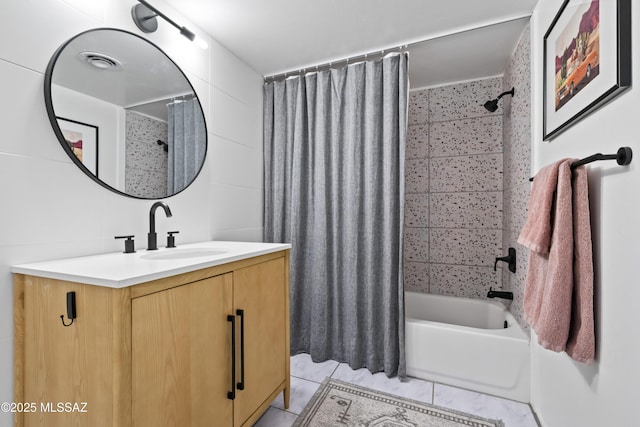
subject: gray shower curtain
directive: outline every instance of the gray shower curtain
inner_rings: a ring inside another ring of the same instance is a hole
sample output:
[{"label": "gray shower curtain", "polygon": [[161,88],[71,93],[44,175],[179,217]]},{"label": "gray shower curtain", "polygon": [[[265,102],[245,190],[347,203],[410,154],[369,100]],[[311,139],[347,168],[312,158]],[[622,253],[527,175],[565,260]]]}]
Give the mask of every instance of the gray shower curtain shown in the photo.
[{"label": "gray shower curtain", "polygon": [[197,99],[174,101],[167,105],[168,111],[168,175],[167,180],[168,194],[174,194],[184,189],[198,173],[206,151],[206,130],[200,105]]},{"label": "gray shower curtain", "polygon": [[402,270],[402,238],[404,207],[404,159],[408,94],[407,54],[403,53],[338,69],[333,69],[266,84],[264,91],[264,159],[265,170],[264,237],[266,242],[288,242],[292,243],[291,264],[291,353],[309,353],[314,361],[332,359],[347,363],[354,369],[365,367],[374,372],[383,371],[388,375],[405,376],[404,345],[404,300]]}]

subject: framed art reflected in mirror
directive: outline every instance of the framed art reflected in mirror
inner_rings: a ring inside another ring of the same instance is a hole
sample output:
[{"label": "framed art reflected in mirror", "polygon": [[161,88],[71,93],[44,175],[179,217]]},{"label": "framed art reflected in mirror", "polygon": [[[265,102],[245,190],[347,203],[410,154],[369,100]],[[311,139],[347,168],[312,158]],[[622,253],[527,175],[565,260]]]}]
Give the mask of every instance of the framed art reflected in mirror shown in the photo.
[{"label": "framed art reflected in mirror", "polygon": [[58,124],[66,142],[73,153],[84,166],[95,176],[99,178],[99,163],[98,159],[99,153],[99,128],[93,125],[61,117],[56,117]]}]

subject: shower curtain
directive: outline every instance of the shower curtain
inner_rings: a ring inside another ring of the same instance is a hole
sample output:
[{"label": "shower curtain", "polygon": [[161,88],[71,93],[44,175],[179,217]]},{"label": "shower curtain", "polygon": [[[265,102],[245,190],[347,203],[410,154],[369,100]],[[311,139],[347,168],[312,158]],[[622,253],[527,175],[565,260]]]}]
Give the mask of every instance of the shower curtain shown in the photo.
[{"label": "shower curtain", "polygon": [[168,175],[167,180],[168,194],[173,194],[182,191],[195,177],[199,171],[206,151],[206,130],[200,105],[197,99],[175,101],[167,104],[168,112]]},{"label": "shower curtain", "polygon": [[264,158],[265,172],[264,237],[266,242],[288,242],[292,244],[290,281],[291,285],[291,354],[309,353],[314,361],[335,360],[346,362],[354,369],[365,367],[374,372],[383,371],[388,375],[405,376],[404,347],[404,299],[402,273],[402,238],[404,207],[404,159],[408,95],[407,54],[403,53],[379,59],[265,84],[264,93]]}]

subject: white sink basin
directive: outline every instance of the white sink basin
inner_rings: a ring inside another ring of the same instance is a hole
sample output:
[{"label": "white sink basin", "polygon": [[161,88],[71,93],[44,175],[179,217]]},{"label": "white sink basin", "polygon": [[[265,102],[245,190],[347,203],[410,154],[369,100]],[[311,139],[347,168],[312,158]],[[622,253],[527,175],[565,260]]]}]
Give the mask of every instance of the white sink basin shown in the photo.
[{"label": "white sink basin", "polygon": [[140,250],[133,254],[125,254],[120,251],[88,256],[54,260],[11,266],[12,272],[73,282],[116,288],[122,288],[197,270],[279,251],[291,249],[291,244],[250,242],[205,241],[196,243],[185,243],[176,248],[163,248],[153,251]]},{"label": "white sink basin", "polygon": [[225,254],[227,250],[219,248],[173,248],[158,252],[150,252],[143,255],[139,258],[153,260],[168,260],[189,259],[215,256]]}]

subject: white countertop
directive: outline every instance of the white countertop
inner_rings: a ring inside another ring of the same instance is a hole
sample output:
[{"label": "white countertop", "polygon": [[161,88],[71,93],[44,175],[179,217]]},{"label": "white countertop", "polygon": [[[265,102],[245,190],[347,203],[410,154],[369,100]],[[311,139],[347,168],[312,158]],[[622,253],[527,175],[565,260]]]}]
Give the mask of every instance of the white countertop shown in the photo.
[{"label": "white countertop", "polygon": [[[290,244],[245,242],[211,241],[180,245],[176,248],[163,248],[153,251],[142,249],[135,253],[125,254],[121,252],[17,265],[11,267],[11,272],[22,274],[83,283],[114,288],[121,288],[192,271],[292,248]],[[162,258],[162,257],[185,254],[183,258]],[[152,259],[148,257],[158,257],[164,259]],[[216,254],[216,250],[222,252]]]}]

